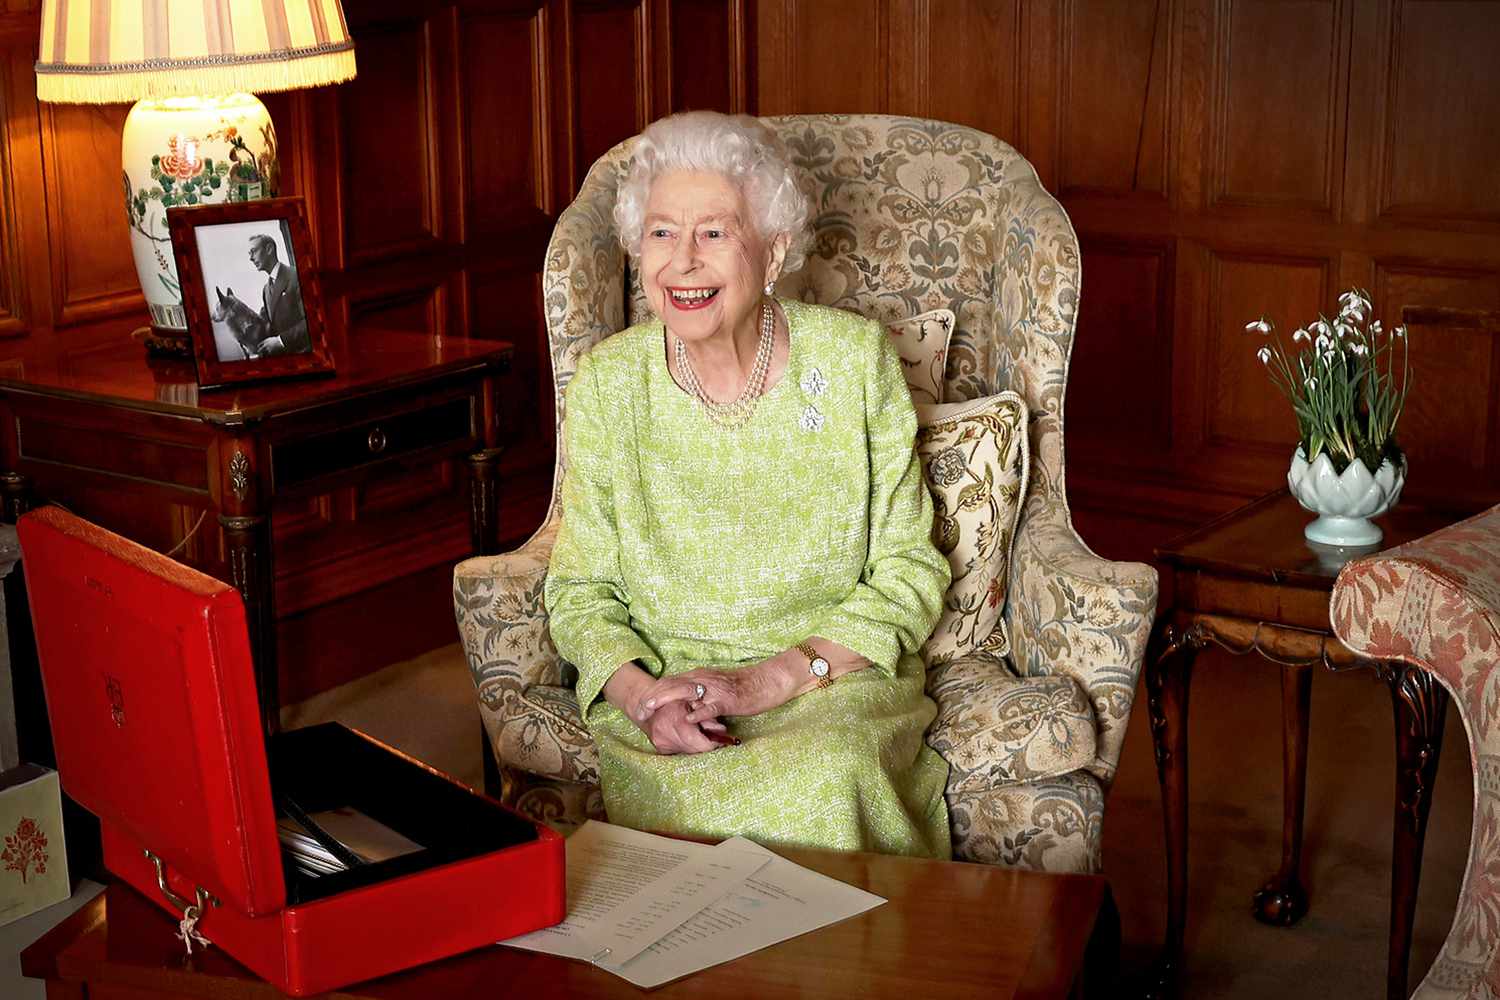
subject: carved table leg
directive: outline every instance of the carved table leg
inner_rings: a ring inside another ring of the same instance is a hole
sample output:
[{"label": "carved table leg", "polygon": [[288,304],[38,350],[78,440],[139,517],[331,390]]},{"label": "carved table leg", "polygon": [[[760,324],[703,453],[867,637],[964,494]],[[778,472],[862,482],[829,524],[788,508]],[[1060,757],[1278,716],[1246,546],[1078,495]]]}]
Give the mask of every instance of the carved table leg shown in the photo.
[{"label": "carved table leg", "polygon": [[6,523],[15,524],[20,516],[30,510],[32,505],[30,482],[26,476],[13,472],[0,473],[0,505],[4,506],[0,513],[0,518]]},{"label": "carved table leg", "polygon": [[1283,849],[1281,867],[1253,897],[1253,914],[1263,923],[1289,927],[1308,911],[1308,898],[1300,881],[1301,855],[1305,802],[1312,662],[1282,664],[1283,770],[1284,815],[1283,820]]},{"label": "carved table leg", "polygon": [[497,465],[502,448],[486,448],[470,455],[468,460],[471,468],[471,506],[470,519],[472,552],[476,555],[495,554],[499,549],[498,501]]},{"label": "carved table leg", "polygon": [[1381,671],[1391,690],[1395,719],[1397,755],[1387,993],[1389,1000],[1405,1000],[1407,993],[1409,957],[1426,826],[1441,747],[1448,697],[1447,692],[1428,672],[1418,667],[1388,662]]},{"label": "carved table leg", "polygon": [[231,582],[242,595],[256,675],[257,691],[267,736],[279,731],[279,681],[275,625],[274,580],[269,519],[263,516],[230,516],[221,514],[218,519],[226,535]]},{"label": "carved table leg", "polygon": [[1146,659],[1147,700],[1162,800],[1168,871],[1168,911],[1166,937],[1162,952],[1143,991],[1146,997],[1174,996],[1183,953],[1187,894],[1187,866],[1188,700],[1192,663],[1205,641],[1200,629],[1181,616],[1170,616],[1158,623]]}]

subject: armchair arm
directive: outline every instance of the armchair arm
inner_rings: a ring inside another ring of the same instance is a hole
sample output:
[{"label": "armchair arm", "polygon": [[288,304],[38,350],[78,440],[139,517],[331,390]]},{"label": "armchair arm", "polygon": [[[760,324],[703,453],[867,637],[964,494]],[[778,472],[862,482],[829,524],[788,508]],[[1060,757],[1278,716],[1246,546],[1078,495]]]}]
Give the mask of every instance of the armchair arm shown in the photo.
[{"label": "armchair arm", "polygon": [[1108,561],[1091,552],[1074,531],[1065,505],[1055,497],[1034,494],[1017,531],[1005,614],[1012,642],[1012,661],[1018,674],[1025,676],[1065,673],[1077,680],[1092,701],[1099,728],[1095,761],[1086,768],[1107,788],[1117,768],[1137,682],[1144,659],[1159,593],[1157,571],[1143,563]]},{"label": "armchair arm", "polygon": [[578,712],[570,680],[549,635],[542,590],[560,519],[554,515],[520,548],[509,553],[468,559],[455,567],[453,597],[458,629],[478,695],[480,715],[488,738],[502,766],[517,768],[551,779],[589,783],[598,781],[598,751]]},{"label": "armchair arm", "polygon": [[1336,636],[1354,651],[1374,658],[1405,661],[1433,674],[1450,695],[1467,731],[1474,768],[1474,798],[1469,857],[1452,927],[1438,957],[1413,997],[1488,995],[1500,961],[1494,918],[1500,899],[1493,874],[1500,865],[1500,842],[1493,833],[1500,822],[1500,735],[1495,708],[1496,683],[1500,680],[1500,506],[1479,515],[1388,551],[1350,562],[1341,570],[1330,599],[1330,615]]}]

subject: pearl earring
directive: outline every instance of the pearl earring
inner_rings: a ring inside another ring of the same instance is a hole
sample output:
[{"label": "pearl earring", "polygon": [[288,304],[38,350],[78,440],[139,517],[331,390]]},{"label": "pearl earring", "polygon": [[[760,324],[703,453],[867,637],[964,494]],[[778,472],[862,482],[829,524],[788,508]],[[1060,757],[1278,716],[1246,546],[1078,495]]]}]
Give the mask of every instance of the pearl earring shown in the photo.
[{"label": "pearl earring", "polygon": [[774,281],[769,279],[764,287],[764,294],[767,296],[772,296],[774,292]]}]

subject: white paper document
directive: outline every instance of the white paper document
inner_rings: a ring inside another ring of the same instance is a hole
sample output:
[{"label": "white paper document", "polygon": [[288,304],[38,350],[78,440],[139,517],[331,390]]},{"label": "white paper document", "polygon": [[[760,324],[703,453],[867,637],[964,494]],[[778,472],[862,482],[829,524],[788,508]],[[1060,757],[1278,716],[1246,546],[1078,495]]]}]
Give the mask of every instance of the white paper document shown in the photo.
[{"label": "white paper document", "polygon": [[767,865],[621,967],[610,969],[640,987],[650,988],[858,914],[884,903],[885,899],[788,861],[742,837],[724,841],[718,849],[757,852],[767,859]]},{"label": "white paper document", "polygon": [[767,864],[765,855],[752,851],[723,851],[710,846],[647,834],[590,820],[566,841],[566,881],[567,917],[561,924],[503,942],[509,945],[614,966],[629,960]]},{"label": "white paper document", "polygon": [[711,847],[642,833],[603,823],[589,822],[567,840],[567,918],[562,924],[503,942],[508,945],[589,961],[643,988],[651,988],[863,912],[883,903],[883,898],[796,865],[741,837]]}]

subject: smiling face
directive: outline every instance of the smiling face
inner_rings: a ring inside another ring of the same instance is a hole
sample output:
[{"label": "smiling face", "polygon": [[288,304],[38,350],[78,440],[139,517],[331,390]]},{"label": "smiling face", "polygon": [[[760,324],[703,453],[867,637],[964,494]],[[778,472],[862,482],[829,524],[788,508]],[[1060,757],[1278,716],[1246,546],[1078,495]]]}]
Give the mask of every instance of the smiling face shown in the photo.
[{"label": "smiling face", "polygon": [[691,343],[742,332],[753,337],[758,330],[763,286],[779,271],[788,240],[784,235],[768,241],[757,232],[740,190],[724,176],[712,172],[676,171],[659,176],[652,185],[646,206],[640,255],[643,289],[652,308],[673,334]]}]

